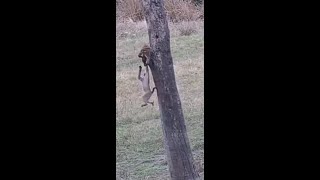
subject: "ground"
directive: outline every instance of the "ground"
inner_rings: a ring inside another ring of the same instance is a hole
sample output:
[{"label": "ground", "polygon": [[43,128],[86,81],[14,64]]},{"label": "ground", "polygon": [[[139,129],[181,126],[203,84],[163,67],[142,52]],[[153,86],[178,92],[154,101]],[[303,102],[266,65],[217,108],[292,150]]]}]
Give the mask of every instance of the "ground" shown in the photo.
[{"label": "ground", "polygon": [[[116,162],[117,180],[124,179],[141,180],[141,179],[164,180],[169,179],[168,167],[166,163],[166,159],[158,105],[156,93],[151,97],[151,101],[155,101],[154,106],[149,105],[141,108],[142,101],[141,97],[143,93],[140,82],[137,78],[139,67],[142,63],[138,55],[141,47],[149,42],[146,25],[145,22],[117,23],[117,37],[116,76],[116,156]],[[171,44],[171,48],[177,85],[181,100],[189,138],[196,166],[203,179],[204,149],[204,127],[203,123],[204,117],[204,58],[203,53],[204,47],[203,26],[203,22],[181,22],[183,23],[170,24]],[[151,80],[152,84],[151,87],[154,87],[152,77]]]}]

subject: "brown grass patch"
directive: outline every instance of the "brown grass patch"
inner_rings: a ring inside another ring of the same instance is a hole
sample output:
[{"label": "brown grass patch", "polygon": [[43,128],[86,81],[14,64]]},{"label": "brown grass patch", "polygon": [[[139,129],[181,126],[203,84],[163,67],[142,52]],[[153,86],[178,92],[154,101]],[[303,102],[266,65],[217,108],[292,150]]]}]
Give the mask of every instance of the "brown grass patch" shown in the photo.
[{"label": "brown grass patch", "polygon": [[[195,21],[201,19],[203,19],[203,5],[195,5],[195,3],[190,0],[166,0],[165,2],[164,0],[165,10],[166,11],[168,20],[172,22],[191,21]],[[129,21],[127,20],[134,22],[141,21],[144,19],[144,15],[142,5],[140,0],[117,0],[116,15],[118,21]]]}]

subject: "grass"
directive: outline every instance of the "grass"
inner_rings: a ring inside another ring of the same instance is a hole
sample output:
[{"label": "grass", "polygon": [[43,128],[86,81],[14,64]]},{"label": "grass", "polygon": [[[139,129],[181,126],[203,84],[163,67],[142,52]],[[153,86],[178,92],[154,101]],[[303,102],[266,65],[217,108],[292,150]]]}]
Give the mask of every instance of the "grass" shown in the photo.
[{"label": "grass", "polygon": [[[164,1],[164,8],[166,12],[169,21],[173,22],[192,21],[203,19],[203,15],[204,11],[203,7],[203,3],[198,3],[198,5],[194,5],[196,4],[191,0],[170,0],[168,1]],[[129,19],[134,22],[140,21],[144,19],[144,15],[141,1],[139,0],[117,0],[116,11],[116,16],[118,20],[120,20],[124,21],[128,19]]]},{"label": "grass", "polygon": [[[117,38],[116,77],[116,91],[117,95],[116,99],[117,103],[116,108],[116,165],[117,175],[116,180],[127,179],[138,180],[143,179],[164,180],[169,179],[169,175],[162,135],[161,123],[157,101],[156,93],[152,96],[151,101],[155,101],[155,106],[140,107],[142,103],[141,97],[143,93],[137,78],[138,72],[138,66],[143,64],[137,56],[142,46],[148,42],[147,28],[144,22],[117,23]],[[171,33],[171,51],[173,58],[177,85],[181,100],[192,150],[197,168],[203,179],[204,135],[203,123],[204,105],[204,74],[203,50],[204,46],[203,33],[203,22],[185,22],[181,23],[169,24]],[[181,29],[192,29],[192,33],[187,35],[181,33]],[[151,78],[152,87],[154,86]]]}]

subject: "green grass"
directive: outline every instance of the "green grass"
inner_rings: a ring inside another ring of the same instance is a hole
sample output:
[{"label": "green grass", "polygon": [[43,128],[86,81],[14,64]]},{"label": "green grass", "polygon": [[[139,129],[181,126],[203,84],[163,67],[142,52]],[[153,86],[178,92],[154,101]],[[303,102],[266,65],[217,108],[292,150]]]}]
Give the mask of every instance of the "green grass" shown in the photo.
[{"label": "green grass", "polygon": [[[143,93],[137,78],[138,72],[138,66],[143,64],[137,56],[142,46],[148,42],[147,30],[144,23],[130,23],[117,25],[117,47],[116,70],[116,91],[117,95],[116,120],[116,161],[117,179],[131,179],[135,180],[146,179],[164,180],[169,178],[168,168],[166,162],[165,150],[163,144],[163,139],[160,116],[157,101],[156,93],[151,97],[151,101],[155,101],[155,106],[140,107],[142,103],[141,97]],[[173,59],[177,85],[182,103],[187,129],[196,166],[203,178],[203,155],[204,131],[203,127],[204,103],[204,74],[203,50],[204,46],[203,37],[203,22],[191,22],[193,23],[175,24],[170,24],[171,36],[171,51]],[[188,36],[183,36],[179,31],[182,25],[183,29],[190,28],[195,28],[195,32]],[[151,86],[154,86],[151,78]]]}]

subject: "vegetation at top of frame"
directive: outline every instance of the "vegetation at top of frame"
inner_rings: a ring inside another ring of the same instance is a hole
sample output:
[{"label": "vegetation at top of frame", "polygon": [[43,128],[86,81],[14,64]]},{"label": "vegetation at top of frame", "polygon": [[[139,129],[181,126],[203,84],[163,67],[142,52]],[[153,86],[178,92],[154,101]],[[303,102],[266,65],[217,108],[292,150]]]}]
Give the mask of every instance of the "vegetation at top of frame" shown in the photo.
[{"label": "vegetation at top of frame", "polygon": [[[204,13],[203,4],[203,0],[166,0],[164,1],[165,5],[165,10],[167,14],[168,18],[168,20],[172,22],[191,21],[203,20],[203,11]],[[117,0],[116,12],[116,16],[118,21],[124,21],[129,19],[134,22],[140,21],[144,19],[143,11],[140,0]]]}]

